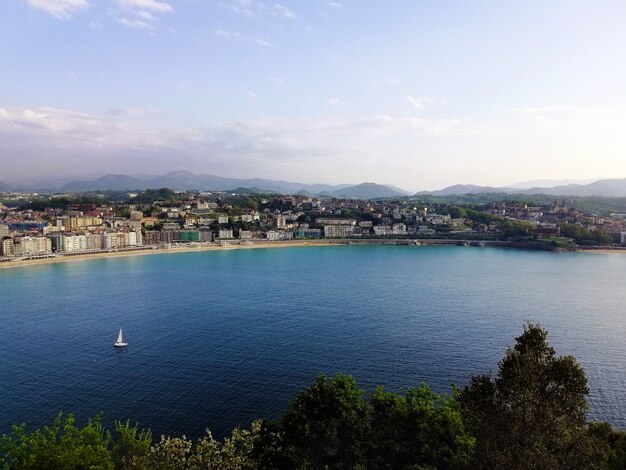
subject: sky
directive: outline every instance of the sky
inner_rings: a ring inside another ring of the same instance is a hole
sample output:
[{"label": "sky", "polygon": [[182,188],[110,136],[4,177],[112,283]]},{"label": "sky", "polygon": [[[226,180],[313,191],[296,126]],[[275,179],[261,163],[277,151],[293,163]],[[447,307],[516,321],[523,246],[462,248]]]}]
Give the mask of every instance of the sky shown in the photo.
[{"label": "sky", "polygon": [[154,0],[0,0],[0,181],[6,183],[108,173],[159,174],[178,169],[230,177],[253,177],[328,184],[371,182],[391,184],[413,191],[436,189],[458,183],[500,186],[539,178],[587,180],[598,177],[626,177],[626,1],[532,0],[525,1],[369,0]]}]

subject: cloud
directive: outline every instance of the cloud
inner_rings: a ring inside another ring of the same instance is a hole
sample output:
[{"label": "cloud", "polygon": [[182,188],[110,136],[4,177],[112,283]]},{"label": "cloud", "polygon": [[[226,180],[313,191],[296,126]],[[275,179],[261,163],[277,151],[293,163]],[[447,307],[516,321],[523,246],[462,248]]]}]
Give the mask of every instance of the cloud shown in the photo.
[{"label": "cloud", "polygon": [[448,102],[444,97],[443,99],[427,97],[414,97],[409,95],[407,98],[408,101],[415,109],[422,110],[430,106],[446,104]]},{"label": "cloud", "polygon": [[284,6],[278,3],[271,6],[269,6],[262,2],[254,0],[228,0],[219,3],[220,6],[240,15],[247,16],[270,16],[287,19],[295,19],[296,15],[295,12]]},{"label": "cloud", "polygon": [[220,6],[228,9],[238,14],[250,16],[256,15],[255,14],[252,0],[227,0],[229,1],[219,3]]},{"label": "cloud", "polygon": [[260,39],[255,40],[256,45],[257,44],[264,47],[272,47],[274,44],[271,42],[266,40]]},{"label": "cloud", "polygon": [[86,0],[25,0],[31,7],[43,10],[60,19],[72,17],[72,15],[80,10],[87,8],[89,5]]},{"label": "cloud", "polygon": [[232,31],[222,30],[214,30],[213,33],[214,36],[224,39],[238,39],[242,37],[240,33]]},{"label": "cloud", "polygon": [[572,106],[542,106],[538,107],[530,107],[510,108],[506,111],[511,114],[532,116],[560,113],[578,111],[576,110],[580,109]]},{"label": "cloud", "polygon": [[171,5],[163,1],[151,0],[118,0],[118,3],[122,6],[126,8],[135,10],[140,11],[151,11],[157,13],[164,13],[173,12]]},{"label": "cloud", "polygon": [[[95,115],[53,108],[0,108],[0,142],[12,141],[30,147],[34,156],[44,150],[69,149],[78,156],[91,151],[130,151],[139,149],[149,151],[168,153],[174,151],[183,155],[218,154],[244,160],[255,158],[266,160],[286,158],[298,160],[305,156],[335,154],[342,148],[355,146],[364,151],[372,140],[383,140],[404,137],[414,138],[420,135],[451,135],[473,131],[468,124],[454,119],[430,120],[411,117],[378,116],[359,120],[313,120],[267,119],[218,123],[211,126],[186,128],[162,128],[147,124],[146,115],[155,115],[154,111],[131,108],[113,108],[100,115]],[[255,93],[248,93],[251,98],[255,98]]]},{"label": "cloud", "polygon": [[152,0],[117,0],[122,12],[116,12],[117,19],[118,23],[131,28],[148,30],[153,28],[159,21],[158,15],[173,13],[174,9],[170,4],[164,1]]},{"label": "cloud", "polygon": [[296,17],[295,13],[287,8],[277,3],[270,10],[270,14],[274,15],[272,16],[280,17],[284,18],[293,19]]},{"label": "cloud", "polygon": [[330,6],[334,8],[342,8],[343,5],[341,3],[335,2],[329,2],[329,6]]},{"label": "cloud", "polygon": [[325,100],[327,103],[334,107],[341,107],[345,106],[345,103],[344,103],[336,97],[330,97]]},{"label": "cloud", "polygon": [[137,29],[148,29],[152,27],[153,26],[149,23],[145,21],[137,19],[119,18],[117,19],[118,23],[124,26]]},{"label": "cloud", "polygon": [[626,111],[617,109],[579,109],[576,113],[555,114],[555,124],[546,126],[544,122],[532,120],[533,114],[527,110],[519,114],[505,112],[493,119],[432,119],[413,116],[381,115],[360,119],[338,118],[299,119],[289,118],[273,118],[218,122],[204,126],[189,126],[153,111],[128,108],[113,108],[99,115],[45,107],[0,107],[0,159],[21,162],[5,168],[7,177],[53,174],[59,168],[72,168],[74,172],[112,171],[125,173],[169,170],[182,167],[194,171],[208,171],[226,176],[251,176],[325,181],[334,180],[387,180],[401,186],[451,184],[460,179],[471,179],[482,185],[485,167],[492,166],[500,172],[498,178],[508,179],[532,176],[529,169],[550,168],[557,172],[578,162],[582,172],[590,158],[597,165],[626,167],[622,163],[626,140],[623,130],[626,125]]}]

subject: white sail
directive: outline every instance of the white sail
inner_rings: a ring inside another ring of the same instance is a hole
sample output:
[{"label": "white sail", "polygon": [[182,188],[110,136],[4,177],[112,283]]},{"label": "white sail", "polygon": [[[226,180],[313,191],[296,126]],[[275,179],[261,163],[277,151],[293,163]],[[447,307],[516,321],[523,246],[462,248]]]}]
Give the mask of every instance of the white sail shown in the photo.
[{"label": "white sail", "polygon": [[123,347],[127,346],[127,343],[125,341],[124,343],[122,329],[120,328],[117,340],[114,344],[115,347]]}]

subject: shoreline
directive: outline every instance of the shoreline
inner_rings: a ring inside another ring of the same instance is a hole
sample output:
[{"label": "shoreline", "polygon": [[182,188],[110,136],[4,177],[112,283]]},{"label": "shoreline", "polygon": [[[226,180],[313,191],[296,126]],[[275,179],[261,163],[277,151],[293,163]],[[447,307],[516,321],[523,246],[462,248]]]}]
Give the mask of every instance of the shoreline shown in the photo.
[{"label": "shoreline", "polygon": [[269,248],[280,248],[289,247],[343,245],[343,243],[334,243],[329,240],[303,240],[301,241],[264,241],[254,242],[250,244],[230,244],[222,245],[216,244],[210,245],[182,246],[177,246],[172,248],[156,247],[147,247],[144,249],[139,249],[120,251],[107,251],[69,255],[52,256],[43,258],[27,259],[0,262],[0,270],[7,269],[30,266],[39,266],[43,265],[109,258],[182,253],[242,249]]},{"label": "shoreline", "polygon": [[[0,270],[29,266],[33,266],[108,258],[180,253],[246,249],[279,248],[315,246],[347,246],[362,245],[413,246],[479,246],[496,247],[523,248],[537,249],[531,246],[525,246],[516,242],[481,240],[425,239],[421,240],[409,239],[308,239],[310,240],[255,241],[248,243],[217,244],[189,246],[183,245],[170,248],[153,246],[142,249],[137,249],[117,251],[108,251],[70,255],[63,255],[40,258],[0,262]],[[580,247],[572,252],[603,254],[626,254],[626,248],[604,247]]]}]

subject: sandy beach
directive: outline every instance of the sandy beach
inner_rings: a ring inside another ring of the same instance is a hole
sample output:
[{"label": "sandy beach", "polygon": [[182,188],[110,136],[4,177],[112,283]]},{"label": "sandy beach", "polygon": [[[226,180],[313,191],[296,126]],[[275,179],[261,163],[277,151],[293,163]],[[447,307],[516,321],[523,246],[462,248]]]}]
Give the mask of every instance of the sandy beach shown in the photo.
[{"label": "sandy beach", "polygon": [[248,244],[231,243],[222,245],[218,244],[189,246],[175,246],[171,248],[149,248],[137,250],[102,252],[74,255],[63,255],[56,257],[37,259],[30,259],[0,262],[0,269],[8,269],[21,267],[89,260],[105,258],[137,256],[207,251],[220,250],[249,249],[262,248],[277,248],[311,246],[326,246],[330,245],[339,246],[346,243],[335,240],[295,240],[293,241],[255,241]]},{"label": "sandy beach", "polygon": [[[169,248],[158,247],[124,251],[100,252],[86,254],[70,255],[38,259],[30,259],[0,262],[0,269],[8,269],[21,267],[89,260],[107,258],[152,255],[220,250],[297,247],[314,246],[345,246],[355,241],[337,239],[320,239],[316,240],[254,241],[242,244],[236,242],[221,244],[199,245],[175,245]],[[577,252],[601,254],[626,254],[626,248],[579,248]],[[421,244],[455,244],[454,240],[422,240]],[[359,240],[356,244],[362,245],[368,242],[372,244],[381,244],[381,240]]]},{"label": "sandy beach", "polygon": [[591,253],[602,254],[626,254],[626,248],[601,248],[597,249],[582,249],[576,250],[579,252]]}]

